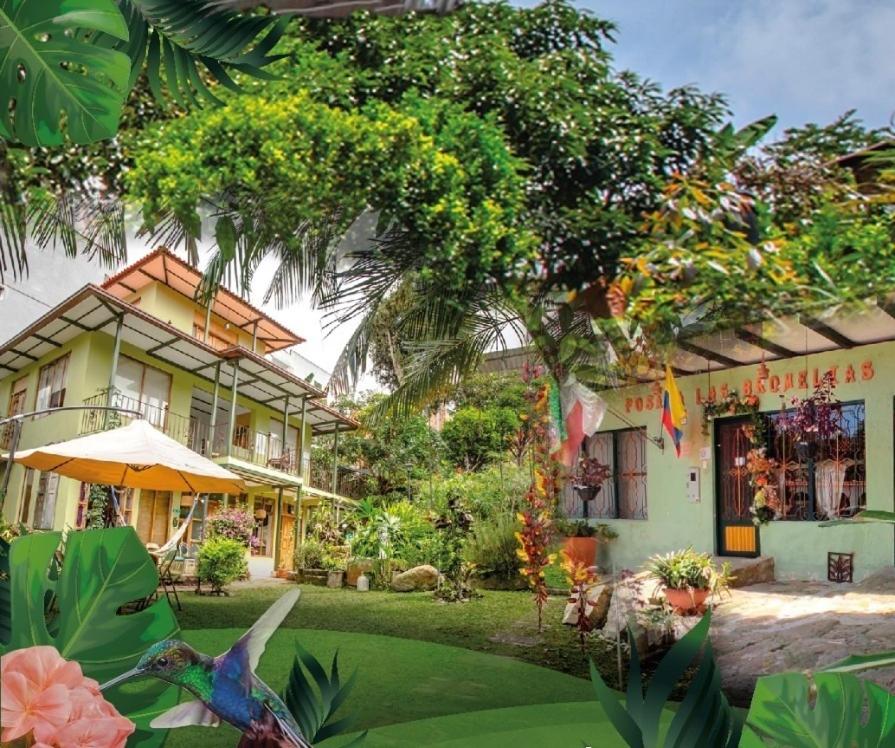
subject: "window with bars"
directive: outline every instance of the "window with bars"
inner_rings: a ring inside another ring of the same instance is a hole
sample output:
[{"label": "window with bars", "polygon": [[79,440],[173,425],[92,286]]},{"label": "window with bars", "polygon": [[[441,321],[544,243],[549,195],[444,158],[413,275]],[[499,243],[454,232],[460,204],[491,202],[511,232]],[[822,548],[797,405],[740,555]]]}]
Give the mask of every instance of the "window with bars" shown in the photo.
[{"label": "window with bars", "polygon": [[598,433],[586,439],[583,449],[590,456],[609,466],[610,475],[601,485],[595,496],[590,501],[585,501],[581,491],[575,489],[571,481],[567,481],[564,493],[564,509],[567,516],[574,519],[587,517],[601,519],[613,518],[647,520],[646,428],[632,428]]},{"label": "window with bars", "polygon": [[838,433],[817,443],[809,455],[797,449],[791,437],[780,426],[784,413],[767,414],[767,453],[781,465],[777,472],[780,507],[776,520],[806,521],[852,516],[866,506],[866,472],[865,407],[863,402],[843,403],[837,409]]}]

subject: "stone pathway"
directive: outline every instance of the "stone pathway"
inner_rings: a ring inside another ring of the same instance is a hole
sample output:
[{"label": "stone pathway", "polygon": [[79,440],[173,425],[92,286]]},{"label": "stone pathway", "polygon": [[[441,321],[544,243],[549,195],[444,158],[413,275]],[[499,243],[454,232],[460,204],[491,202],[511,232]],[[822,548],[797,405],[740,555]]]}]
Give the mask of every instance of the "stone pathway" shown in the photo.
[{"label": "stone pathway", "polygon": [[[855,585],[841,585],[825,582],[772,582],[734,590],[715,609],[711,634],[725,690],[735,703],[748,704],[758,676],[786,670],[811,670],[844,658],[850,654],[871,654],[895,649],[895,569],[890,569]],[[895,692],[895,667],[866,671],[866,677]]]}]

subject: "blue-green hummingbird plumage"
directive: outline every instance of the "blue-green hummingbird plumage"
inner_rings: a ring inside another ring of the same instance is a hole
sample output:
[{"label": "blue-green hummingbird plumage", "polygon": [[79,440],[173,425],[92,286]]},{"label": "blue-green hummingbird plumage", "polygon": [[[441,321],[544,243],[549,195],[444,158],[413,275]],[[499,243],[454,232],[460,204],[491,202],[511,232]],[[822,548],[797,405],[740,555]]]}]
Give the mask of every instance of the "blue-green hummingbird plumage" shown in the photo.
[{"label": "blue-green hummingbird plumage", "polygon": [[298,589],[281,597],[227,652],[214,658],[198,652],[181,640],[167,640],[158,642],[147,650],[134,669],[103,685],[104,689],[129,677],[140,675],[149,675],[183,687],[199,699],[179,705],[152,721],[152,727],[174,727],[199,724],[213,727],[221,719],[247,734],[253,734],[263,728],[267,734],[273,733],[284,745],[293,745],[299,748],[310,748],[310,744],[302,734],[300,728],[284,703],[254,672],[267,640],[298,599]]}]

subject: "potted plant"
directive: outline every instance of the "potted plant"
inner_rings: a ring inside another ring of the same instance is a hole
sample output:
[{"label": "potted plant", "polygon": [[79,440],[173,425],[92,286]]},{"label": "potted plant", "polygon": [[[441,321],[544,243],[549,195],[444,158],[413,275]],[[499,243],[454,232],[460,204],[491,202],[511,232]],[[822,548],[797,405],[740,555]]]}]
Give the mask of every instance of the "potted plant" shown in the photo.
[{"label": "potted plant", "polygon": [[749,474],[749,480],[754,492],[750,508],[753,524],[759,526],[767,523],[776,518],[781,507],[776,483],[779,464],[777,460],[767,457],[765,447],[753,447],[746,455],[746,468]]},{"label": "potted plant", "polygon": [[566,536],[563,546],[564,552],[571,561],[589,567],[595,564],[599,530],[597,526],[589,524],[587,520],[582,519],[573,521],[568,520],[557,523],[561,532]]},{"label": "potted plant", "polygon": [[795,446],[796,453],[801,460],[813,459],[816,455],[818,444],[842,432],[839,418],[840,404],[835,395],[835,379],[832,371],[827,371],[812,393],[805,398],[795,397],[791,400],[792,410],[782,414],[779,424],[780,430],[789,435]]},{"label": "potted plant", "polygon": [[319,540],[313,537],[307,537],[295,550],[295,566],[298,571],[298,578],[299,582],[321,585],[326,584],[328,580],[328,572],[324,567],[325,548]]},{"label": "potted plant", "polygon": [[327,573],[326,586],[337,589],[343,586],[345,572],[344,569],[344,560],[336,555],[324,554],[322,564]]},{"label": "potted plant", "polygon": [[728,588],[731,577],[729,564],[725,563],[719,571],[708,554],[696,552],[692,547],[662,555],[656,555],[650,558],[646,565],[646,571],[664,587],[666,599],[675,612],[682,613],[702,610],[706,600],[711,594],[724,591]]},{"label": "potted plant", "polygon": [[582,502],[582,513],[585,518],[589,516],[589,502],[593,500],[601,490],[603,482],[611,476],[611,469],[597,458],[583,455],[580,459],[575,473],[572,477],[572,485]]}]

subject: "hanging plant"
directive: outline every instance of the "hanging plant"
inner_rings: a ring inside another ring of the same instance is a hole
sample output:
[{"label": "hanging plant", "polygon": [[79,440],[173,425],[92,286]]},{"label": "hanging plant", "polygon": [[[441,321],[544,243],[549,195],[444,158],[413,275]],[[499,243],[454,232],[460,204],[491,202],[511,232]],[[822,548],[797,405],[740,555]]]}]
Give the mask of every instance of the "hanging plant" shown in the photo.
[{"label": "hanging plant", "polygon": [[819,444],[840,434],[842,430],[840,419],[841,404],[835,394],[836,382],[832,371],[827,371],[810,395],[804,398],[796,397],[791,399],[792,410],[783,413],[778,423],[779,430],[788,435],[795,445],[799,457],[804,460],[813,457]]},{"label": "hanging plant", "polygon": [[730,390],[728,394],[718,400],[710,400],[703,403],[702,424],[702,433],[706,436],[710,435],[711,423],[715,418],[746,414],[753,415],[753,428],[761,424],[763,433],[763,421],[756,417],[759,411],[759,398],[755,395],[740,396],[736,390]]}]

